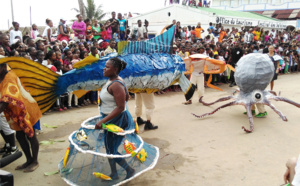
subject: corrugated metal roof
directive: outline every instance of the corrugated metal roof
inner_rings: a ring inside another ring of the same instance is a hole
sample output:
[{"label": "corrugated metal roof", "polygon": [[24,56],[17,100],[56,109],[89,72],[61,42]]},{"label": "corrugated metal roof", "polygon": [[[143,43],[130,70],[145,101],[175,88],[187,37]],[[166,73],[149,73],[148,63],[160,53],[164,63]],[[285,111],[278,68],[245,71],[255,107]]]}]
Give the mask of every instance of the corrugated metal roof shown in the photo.
[{"label": "corrugated metal roof", "polygon": [[218,15],[228,16],[241,17],[245,18],[256,19],[272,21],[279,21],[276,19],[272,18],[259,14],[251,12],[234,11],[228,10],[224,10],[211,8],[201,7],[196,8],[202,10],[200,11],[205,11],[217,14]]},{"label": "corrugated metal roof", "polygon": [[288,19],[291,14],[293,11],[293,9],[288,9],[286,10],[276,10],[272,16],[273,17],[279,19]]},{"label": "corrugated metal roof", "polygon": [[288,18],[291,19],[295,18],[299,18],[299,14],[300,10],[298,8],[297,10],[293,10],[293,11]]},{"label": "corrugated metal roof", "polygon": [[[275,11],[262,11],[262,13],[261,14],[268,17],[272,17],[272,16]],[[257,13],[259,12],[254,12]]]},{"label": "corrugated metal roof", "polygon": [[273,10],[269,11],[257,11],[256,13],[262,12],[263,16],[264,15],[272,14],[276,11]]},{"label": "corrugated metal roof", "polygon": [[270,17],[278,19],[293,19],[297,18],[300,19],[300,9],[287,9],[285,10],[265,11],[261,12],[263,11],[255,11],[255,13],[257,13]]}]

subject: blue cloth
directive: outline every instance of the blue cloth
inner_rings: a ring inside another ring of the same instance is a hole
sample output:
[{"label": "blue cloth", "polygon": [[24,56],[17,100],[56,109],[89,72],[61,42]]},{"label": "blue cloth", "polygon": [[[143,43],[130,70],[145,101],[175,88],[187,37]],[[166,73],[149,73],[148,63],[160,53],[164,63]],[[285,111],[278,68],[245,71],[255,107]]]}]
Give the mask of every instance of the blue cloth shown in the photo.
[{"label": "blue cloth", "polygon": [[37,130],[41,130],[40,124],[40,120],[39,119],[33,127],[34,131],[36,128]]}]

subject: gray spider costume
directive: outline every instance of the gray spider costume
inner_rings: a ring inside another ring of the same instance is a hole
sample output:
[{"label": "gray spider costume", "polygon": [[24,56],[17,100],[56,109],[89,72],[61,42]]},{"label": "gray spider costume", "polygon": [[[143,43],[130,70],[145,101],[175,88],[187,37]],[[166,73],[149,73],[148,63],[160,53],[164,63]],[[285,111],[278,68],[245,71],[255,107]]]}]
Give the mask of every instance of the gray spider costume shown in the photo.
[{"label": "gray spider costume", "polygon": [[254,128],[253,123],[253,118],[251,110],[252,105],[260,103],[268,106],[274,110],[282,119],[283,121],[287,121],[287,119],[269,100],[282,101],[292,104],[297,107],[300,107],[300,104],[283,97],[277,96],[275,92],[266,90],[265,89],[268,85],[272,79],[274,75],[274,65],[267,54],[259,54],[255,53],[244,56],[240,59],[235,70],[235,79],[237,84],[240,89],[238,96],[234,93],[230,96],[221,98],[216,101],[211,103],[207,103],[202,100],[203,97],[200,98],[199,102],[206,106],[212,105],[219,102],[228,100],[233,99],[234,101],[230,102],[219,107],[210,113],[206,113],[202,115],[193,115],[199,118],[202,118],[206,116],[211,115],[223,108],[234,105],[243,105],[246,109],[250,124],[250,131],[243,126],[244,131],[249,133],[253,131]]}]

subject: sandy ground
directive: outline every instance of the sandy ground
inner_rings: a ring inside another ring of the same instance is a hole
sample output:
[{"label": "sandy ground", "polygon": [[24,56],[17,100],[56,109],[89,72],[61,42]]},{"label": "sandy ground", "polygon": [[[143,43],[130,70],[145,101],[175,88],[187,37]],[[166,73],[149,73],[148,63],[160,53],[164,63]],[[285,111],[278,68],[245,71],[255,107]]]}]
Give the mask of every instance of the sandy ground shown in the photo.
[{"label": "sandy ground", "polygon": [[[219,111],[213,115],[203,119],[198,119],[192,116],[191,113],[201,114],[211,111],[221,104],[207,107],[197,103],[197,96],[194,97],[194,104],[187,106],[181,104],[184,100],[183,93],[170,93],[155,97],[156,105],[153,122],[159,126],[159,130],[143,132],[141,135],[146,142],[158,146],[160,150],[160,157],[156,167],[126,185],[223,185],[283,185],[283,174],[285,170],[285,161],[292,156],[298,156],[300,144],[299,136],[300,132],[300,109],[288,104],[280,102],[272,103],[288,117],[288,122],[283,121],[268,107],[268,117],[261,119],[254,118],[254,132],[248,135],[240,128],[244,126],[249,127],[247,116],[243,115],[244,110],[243,106],[234,106]],[[57,129],[43,128],[43,133],[38,136],[39,140],[57,139],[66,141],[62,143],[56,143],[52,145],[41,145],[39,156],[40,167],[33,173],[24,173],[13,169],[26,160],[24,156],[3,169],[13,173],[15,177],[15,185],[57,185],[55,186],[66,185],[59,175],[44,176],[44,172],[55,171],[69,144],[67,140],[70,133],[79,128],[82,121],[99,113],[97,107],[92,105],[83,108],[70,110],[60,113],[56,112],[43,116],[40,124],[57,125]],[[300,103],[300,94],[299,74],[281,75],[275,84],[275,91],[282,90],[281,95]],[[227,95],[234,90],[226,85],[222,85],[224,92],[208,89],[206,91],[204,100],[210,102]],[[130,100],[129,105],[130,111],[134,114],[134,101]],[[0,145],[4,142],[1,138]]]}]

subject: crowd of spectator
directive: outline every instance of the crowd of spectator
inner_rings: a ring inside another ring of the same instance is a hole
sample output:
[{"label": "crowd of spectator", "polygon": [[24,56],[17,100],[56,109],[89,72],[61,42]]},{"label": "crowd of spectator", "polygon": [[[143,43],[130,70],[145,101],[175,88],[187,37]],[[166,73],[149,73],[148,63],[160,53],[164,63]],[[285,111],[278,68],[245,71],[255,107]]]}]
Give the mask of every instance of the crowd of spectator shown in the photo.
[{"label": "crowd of spectator", "polygon": [[[190,6],[199,7],[210,7],[210,3],[212,2],[205,0],[182,0],[182,5]],[[180,4],[180,0],[169,0],[169,4]],[[166,5],[167,0],[165,2]]]},{"label": "crowd of spectator", "polygon": [[[110,53],[117,52],[117,42],[122,41],[137,41],[149,39],[148,34],[148,30],[149,22],[138,20],[137,25],[131,29],[128,25],[128,17],[124,17],[121,13],[117,14],[113,11],[110,19],[101,23],[96,20],[85,19],[80,15],[75,16],[78,19],[73,22],[72,26],[68,26],[64,18],[60,18],[57,29],[57,36],[52,35],[53,21],[47,18],[45,22],[47,26],[41,34],[34,23],[30,34],[22,35],[19,23],[13,21],[13,27],[8,34],[4,33],[0,33],[0,57],[19,56],[38,62],[59,74],[63,74],[73,69],[73,65],[79,61],[90,55],[100,58]],[[267,30],[258,27],[224,28],[223,25],[210,23],[208,29],[203,29],[200,22],[192,26],[181,26],[180,21],[173,20],[173,23],[166,28],[168,29],[175,25],[175,37],[173,47],[174,54],[180,55],[183,59],[192,54],[198,53],[205,54],[212,58],[223,60],[227,63],[234,66],[241,56],[251,53],[267,53],[270,46],[274,47],[275,52],[282,57],[279,72],[283,74],[299,71],[299,60],[300,32],[296,31],[278,30],[273,29]],[[59,99],[54,107],[55,110],[61,111],[90,104],[97,104],[97,93],[93,91],[79,99],[70,92]],[[213,84],[217,85],[221,83],[231,83],[230,86],[235,86],[233,75],[227,74],[214,75]],[[156,93],[161,95],[167,91],[179,91],[179,86],[174,86],[169,89]]]},{"label": "crowd of spectator", "polygon": [[[214,24],[210,23],[208,29],[201,28],[201,23],[198,23],[197,26],[181,26],[180,21],[173,20],[173,23],[168,28],[173,25],[176,25],[174,49],[174,53],[178,53],[183,59],[192,54],[200,53],[216,59],[222,60],[231,65],[234,66],[242,56],[251,53],[262,53],[269,54],[269,48],[274,48],[275,54],[280,56],[278,74],[285,74],[293,72],[298,72],[300,65],[299,66],[300,31],[292,30],[294,31],[282,30],[277,30],[273,29],[267,30],[257,27],[225,28],[220,24]],[[221,74],[212,79],[214,84],[227,83],[231,83],[230,86],[235,86],[233,75],[227,74]]]}]

